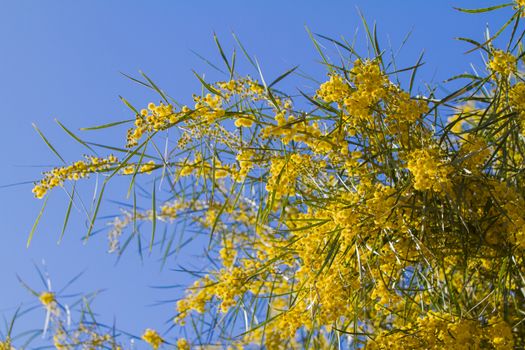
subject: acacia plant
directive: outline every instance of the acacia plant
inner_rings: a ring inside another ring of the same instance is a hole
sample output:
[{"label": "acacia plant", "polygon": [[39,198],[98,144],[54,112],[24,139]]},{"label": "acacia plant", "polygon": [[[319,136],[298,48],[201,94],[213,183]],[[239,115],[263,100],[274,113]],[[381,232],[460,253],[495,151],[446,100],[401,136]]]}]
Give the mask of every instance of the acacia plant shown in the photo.
[{"label": "acacia plant", "polygon": [[[525,152],[525,85],[522,17],[525,13],[525,0],[477,10],[458,9],[468,13],[493,12],[505,7],[515,9],[510,19],[493,35],[488,34],[484,42],[462,39],[486,60],[481,69],[449,79],[459,88],[447,96],[440,96],[432,86],[415,86],[415,76],[422,63],[420,58],[412,67],[398,68],[388,52],[381,49],[375,30],[364,23],[371,51],[363,56],[348,42],[310,34],[328,75],[313,91],[288,94],[277,87],[296,72],[293,68],[271,82],[266,82],[258,65],[238,42],[240,50],[256,74],[241,75],[235,71],[235,55],[229,60],[216,39],[227,72],[224,81],[207,82],[199,76],[204,93],[193,96],[193,104],[182,105],[162,91],[145,75],[135,81],[157,92],[160,99],[140,110],[124,99],[134,118],[130,121],[112,122],[95,129],[130,125],[120,144],[98,147],[65,130],[82,144],[113,151],[105,157],[89,156],[82,160],[46,171],[33,189],[36,198],[45,200],[56,187],[63,187],[70,199],[65,223],[78,196],[74,183],[95,173],[104,178],[88,220],[87,239],[103,221],[99,217],[106,187],[114,181],[128,181],[131,204],[113,219],[107,233],[111,252],[121,253],[134,239],[146,241],[141,250],[161,245],[164,263],[169,264],[174,240],[157,232],[159,225],[176,225],[196,234],[209,261],[201,271],[192,271],[194,281],[173,309],[174,328],[187,327],[187,337],[180,338],[148,328],[136,338],[155,349],[215,349],[219,348],[310,349],[510,349],[525,347]],[[122,331],[103,327],[94,320],[88,306],[81,306],[78,320],[67,327],[59,297],[52,291],[34,292],[49,313],[48,333],[57,349],[127,348]],[[148,210],[138,209],[136,189],[141,181],[152,184]],[[337,62],[330,61],[319,42],[335,45],[341,54]],[[12,349],[9,333],[0,349]]]}]

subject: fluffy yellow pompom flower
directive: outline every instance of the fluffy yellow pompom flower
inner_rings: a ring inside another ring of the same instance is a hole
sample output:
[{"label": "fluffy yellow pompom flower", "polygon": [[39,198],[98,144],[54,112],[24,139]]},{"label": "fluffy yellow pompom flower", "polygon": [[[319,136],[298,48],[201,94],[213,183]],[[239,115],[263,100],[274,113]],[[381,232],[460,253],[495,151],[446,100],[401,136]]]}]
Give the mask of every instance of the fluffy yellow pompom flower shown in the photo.
[{"label": "fluffy yellow pompom flower", "polygon": [[516,66],[517,62],[515,56],[508,52],[505,52],[501,50],[497,50],[492,53],[493,56],[491,60],[488,65],[489,69],[494,72],[502,75],[503,76],[507,76],[516,71]]},{"label": "fluffy yellow pompom flower", "polygon": [[11,342],[9,337],[4,341],[0,341],[0,350],[16,350],[11,346]]},{"label": "fluffy yellow pompom flower", "polygon": [[248,128],[252,126],[254,122],[252,119],[243,117],[239,117],[234,123],[236,127],[248,127]]},{"label": "fluffy yellow pompom flower", "polygon": [[177,340],[177,349],[180,350],[190,350],[190,346],[188,342],[185,338],[181,338]]},{"label": "fluffy yellow pompom flower", "polygon": [[154,161],[150,161],[141,166],[139,171],[147,174],[151,174],[151,173],[156,167],[156,165]]},{"label": "fluffy yellow pompom flower", "polygon": [[448,177],[451,172],[451,168],[440,160],[434,152],[426,149],[414,150],[410,155],[407,167],[408,169],[414,177],[414,188],[417,190],[429,190],[431,189],[437,192],[441,192],[449,183]]},{"label": "fluffy yellow pompom flower", "polygon": [[45,291],[40,294],[39,297],[40,302],[45,306],[48,307],[53,303],[56,301],[55,296],[55,294],[51,292]]},{"label": "fluffy yellow pompom flower", "polygon": [[339,102],[348,96],[351,92],[350,86],[345,82],[341,76],[337,75],[331,75],[329,81],[322,84],[316,94],[319,98],[329,103],[334,102]]},{"label": "fluffy yellow pompom flower", "polygon": [[159,335],[157,331],[147,328],[142,336],[142,339],[151,346],[155,350],[159,348],[162,343],[164,343],[164,342],[163,338]]}]

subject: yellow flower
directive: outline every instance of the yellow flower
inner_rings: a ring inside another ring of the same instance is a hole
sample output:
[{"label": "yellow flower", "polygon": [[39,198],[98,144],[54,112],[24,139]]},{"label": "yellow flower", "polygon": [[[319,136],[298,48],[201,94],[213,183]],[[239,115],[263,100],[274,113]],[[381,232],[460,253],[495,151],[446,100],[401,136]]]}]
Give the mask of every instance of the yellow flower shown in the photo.
[{"label": "yellow flower", "polygon": [[56,300],[55,298],[55,294],[51,292],[45,291],[39,295],[39,299],[42,304],[47,307],[51,306]]},{"label": "yellow flower", "polygon": [[134,165],[130,165],[125,167],[122,169],[122,174],[127,175],[133,174],[135,171],[135,167]]},{"label": "yellow flower", "polygon": [[43,198],[48,191],[57,186],[62,186],[65,180],[71,180],[76,181],[82,178],[88,177],[90,173],[93,173],[107,171],[113,166],[118,163],[118,159],[114,155],[110,155],[106,158],[101,158],[90,156],[85,156],[86,160],[83,160],[75,162],[71,165],[64,167],[60,167],[44,173],[43,179],[36,183],[32,191],[37,198]]},{"label": "yellow flower", "polygon": [[436,153],[426,149],[414,150],[410,155],[407,167],[408,169],[414,177],[414,188],[417,190],[429,190],[431,189],[437,192],[441,192],[446,186],[450,184],[448,179],[449,175],[452,171],[451,167],[447,165],[441,160],[438,157]]},{"label": "yellow flower", "polygon": [[495,50],[492,54],[492,58],[488,65],[490,70],[503,76],[507,76],[511,74],[516,72],[517,66],[516,68],[517,63],[516,58],[512,53],[501,51],[503,50]]},{"label": "yellow flower", "polygon": [[236,127],[250,127],[252,126],[254,122],[252,119],[244,117],[240,117],[234,123]]},{"label": "yellow flower", "polygon": [[164,342],[163,338],[159,335],[157,331],[147,328],[142,336],[142,339],[151,346],[155,350],[159,348],[162,343],[164,343]]},{"label": "yellow flower", "polygon": [[155,162],[152,160],[151,160],[140,167],[140,172],[146,173],[147,174],[151,174],[152,170],[154,170],[156,167]]},{"label": "yellow flower", "polygon": [[190,350],[190,346],[188,341],[184,338],[181,338],[177,340],[177,349],[180,350]]},{"label": "yellow flower", "polygon": [[6,337],[8,338],[4,341],[1,341],[0,339],[0,350],[15,350],[11,345],[11,341],[9,337]]}]

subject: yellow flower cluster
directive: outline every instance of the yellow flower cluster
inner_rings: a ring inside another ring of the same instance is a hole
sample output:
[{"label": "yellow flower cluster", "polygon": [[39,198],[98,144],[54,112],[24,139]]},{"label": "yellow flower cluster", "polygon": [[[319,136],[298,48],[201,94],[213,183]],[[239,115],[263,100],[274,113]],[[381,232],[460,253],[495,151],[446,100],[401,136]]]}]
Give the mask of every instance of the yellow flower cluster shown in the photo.
[{"label": "yellow flower cluster", "polygon": [[220,160],[216,159],[212,159],[207,161],[202,158],[202,154],[197,153],[194,160],[189,162],[182,163],[179,167],[178,172],[181,177],[185,177],[194,174],[199,177],[205,177],[213,175],[214,179],[219,179],[227,177],[230,174],[234,172],[231,166],[227,165],[223,165]]},{"label": "yellow flower cluster", "polygon": [[[137,172],[140,173],[144,173],[149,174],[158,167],[153,160],[150,160],[139,167]],[[136,164],[129,164],[129,165],[123,168],[122,167],[121,173],[124,175],[130,175],[135,173],[137,166]]]},{"label": "yellow flower cluster", "polygon": [[0,350],[15,350],[15,348],[11,346],[11,341],[8,336],[8,338],[4,341],[1,341],[0,339]]},{"label": "yellow flower cluster", "polygon": [[194,118],[198,117],[203,119],[203,121],[209,124],[217,120],[225,115],[225,111],[222,107],[223,103],[223,99],[221,96],[208,93],[204,97],[196,96],[193,97],[195,102],[195,111],[196,115]]},{"label": "yellow flower cluster", "polygon": [[342,76],[336,75],[331,75],[328,81],[320,85],[319,89],[316,93],[317,97],[329,103],[334,102],[342,103],[344,99],[348,97],[352,91],[348,83],[344,81]]},{"label": "yellow flower cluster", "polygon": [[144,332],[142,336],[142,339],[147,343],[154,349],[156,350],[160,347],[163,342],[164,344],[164,339],[159,335],[157,331],[147,328]]},{"label": "yellow flower cluster", "polygon": [[43,306],[44,305],[46,307],[50,307],[52,304],[56,302],[55,295],[54,293],[46,291],[44,291],[39,295],[39,299]]},{"label": "yellow flower cluster", "polygon": [[444,314],[436,314],[431,312],[425,317],[417,320],[416,332],[411,332],[409,326],[396,332],[385,331],[378,335],[375,340],[366,345],[366,349],[373,350],[386,349],[449,349],[453,350],[476,349],[493,349],[509,350],[514,349],[514,343],[511,328],[505,321],[492,318],[489,326],[483,327],[478,320],[458,319],[451,319],[450,315]]},{"label": "yellow flower cluster", "polygon": [[82,345],[83,348],[88,349],[112,348],[116,350],[123,350],[123,348],[117,344],[114,338],[111,334],[97,332],[92,325],[86,325],[81,323],[74,331],[63,329],[65,328],[60,322],[56,331],[53,337],[53,345],[58,350],[68,350]]},{"label": "yellow flower cluster", "polygon": [[492,57],[488,64],[489,69],[494,73],[498,73],[502,76],[506,77],[511,74],[516,72],[517,66],[516,68],[517,62],[516,57],[511,53],[500,50],[496,50],[492,52]]},{"label": "yellow flower cluster", "polygon": [[407,93],[389,81],[387,75],[383,73],[378,62],[374,60],[357,60],[350,71],[349,80],[344,80],[340,75],[331,75],[329,81],[322,84],[317,92],[316,96],[328,103],[337,102],[338,106],[344,111],[344,117],[349,126],[348,133],[352,136],[357,129],[374,127],[379,113],[385,115],[386,121],[394,127],[406,133],[406,126],[416,122],[429,110],[426,102],[420,99],[413,98]]},{"label": "yellow flower cluster", "polygon": [[180,350],[190,350],[190,345],[186,338],[179,338],[177,341],[177,349]]},{"label": "yellow flower cluster", "polygon": [[[118,216],[111,222],[109,224],[111,228],[107,235],[109,242],[109,253],[115,253],[119,248],[119,240],[124,230],[135,221],[153,221],[153,210],[147,210],[145,211],[135,211],[137,212],[124,211],[122,216]],[[165,202],[160,206],[160,210],[158,210],[156,219],[163,221],[167,221],[171,222],[177,218],[179,212],[189,207],[188,203],[177,200],[175,201]]]},{"label": "yellow flower cluster", "polygon": [[251,78],[249,77],[242,77],[244,78],[230,80],[227,82],[217,82],[216,85],[227,99],[235,95],[243,97],[249,97],[250,99],[257,100],[261,98],[265,91],[264,87]]},{"label": "yellow flower cluster", "polygon": [[466,169],[471,172],[479,172],[483,167],[485,163],[489,158],[492,152],[487,143],[482,137],[470,134],[462,141],[459,155],[464,158],[462,160],[462,165]]},{"label": "yellow flower cluster", "polygon": [[237,162],[238,160],[239,166],[239,170],[238,174],[235,179],[236,181],[241,182],[245,179],[254,165],[253,157],[255,156],[255,151],[249,149],[245,149],[240,152],[239,153],[236,157]]},{"label": "yellow flower cluster", "polygon": [[220,301],[220,308],[221,312],[225,313],[238,302],[236,299],[247,291],[246,280],[248,276],[246,271],[240,267],[233,267],[229,269],[221,269],[218,273],[215,280],[208,276],[195,283],[192,288],[190,293],[185,298],[180,300],[177,304],[178,315],[175,319],[176,323],[184,324],[184,320],[187,316],[189,312],[193,310],[200,313],[205,312],[207,303],[214,297]]},{"label": "yellow flower cluster", "polygon": [[[176,323],[200,320],[205,331],[207,313],[220,313],[219,329],[221,334],[210,338],[218,347],[230,345],[272,349],[330,348],[386,349],[508,349],[525,347],[525,325],[520,307],[524,302],[525,230],[525,165],[524,158],[525,85],[514,55],[493,49],[489,75],[440,101],[434,89],[413,95],[394,82],[387,56],[355,61],[351,67],[332,67],[327,81],[317,87],[315,97],[307,97],[311,108],[300,110],[301,102],[281,91],[233,74],[231,80],[205,86],[211,93],[194,97],[195,109],[183,108],[178,113],[170,106],[152,104],[138,116],[130,135],[131,145],[136,145],[142,135],[170,128],[181,135],[160,165],[154,161],[123,164],[122,174],[146,174],[162,166],[174,201],[156,204],[156,210],[126,211],[110,223],[110,251],[117,251],[124,228],[137,221],[166,225],[182,223],[193,233],[210,233],[208,255],[212,260],[177,303]],[[142,338],[155,349],[167,343],[156,331],[147,329]],[[241,336],[225,333],[238,331],[238,313],[245,317]],[[171,343],[179,349],[189,349],[190,341],[180,339]],[[102,171],[116,160],[88,171]],[[169,244],[165,245],[167,256],[173,251]],[[506,79],[489,79],[495,74]]]},{"label": "yellow flower cluster", "polygon": [[268,179],[266,186],[266,190],[271,193],[278,199],[284,196],[293,196],[296,192],[296,188],[297,178],[306,165],[310,165],[311,159],[309,155],[293,154],[289,157],[272,159],[269,171],[270,171],[270,176]]},{"label": "yellow flower cluster", "polygon": [[53,189],[54,187],[61,186],[65,180],[71,180],[76,181],[87,176],[91,173],[106,171],[112,167],[116,166],[118,163],[118,159],[112,155],[111,155],[106,158],[101,158],[90,156],[91,157],[86,156],[86,161],[78,161],[69,166],[56,168],[48,172],[44,172],[44,178],[34,186],[33,191],[36,198],[43,198],[49,190]]},{"label": "yellow flower cluster", "polygon": [[135,127],[128,130],[126,147],[134,147],[145,133],[163,130],[167,128],[171,123],[175,123],[181,114],[189,113],[189,109],[184,109],[179,113],[175,113],[172,105],[164,105],[163,103],[156,105],[153,103],[149,103],[147,109],[142,109],[139,114],[135,118]]},{"label": "yellow flower cluster", "polygon": [[525,135],[525,83],[519,82],[513,85],[509,91],[509,101],[511,108],[513,108],[517,115],[517,119],[518,123],[521,127],[521,133]]},{"label": "yellow flower cluster", "polygon": [[454,170],[441,159],[436,151],[427,149],[419,149],[413,151],[409,154],[407,167],[414,179],[414,188],[421,191],[430,190],[438,192],[442,192],[450,187],[450,174]]}]

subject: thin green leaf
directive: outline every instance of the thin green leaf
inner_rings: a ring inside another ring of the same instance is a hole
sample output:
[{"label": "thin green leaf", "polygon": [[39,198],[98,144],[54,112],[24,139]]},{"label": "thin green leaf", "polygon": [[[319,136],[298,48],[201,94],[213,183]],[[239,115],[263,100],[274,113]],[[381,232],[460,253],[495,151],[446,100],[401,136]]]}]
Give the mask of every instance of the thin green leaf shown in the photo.
[{"label": "thin green leaf", "polygon": [[224,98],[224,96],[217,90],[207,83],[194,71],[193,72],[195,75],[199,80],[203,86],[205,88],[209,91]]},{"label": "thin green leaf", "polygon": [[60,120],[55,119],[55,122],[69,135],[75,140],[87,148],[94,153],[96,153],[92,148],[72,132],[59,121]]},{"label": "thin green leaf", "polygon": [[505,4],[497,5],[489,7],[476,9],[469,9],[454,7],[455,10],[466,13],[471,13],[471,14],[487,12],[493,11],[498,9],[507,7],[512,6],[515,4],[513,3],[507,3]]},{"label": "thin green leaf", "polygon": [[291,69],[287,71],[274,80],[269,86],[268,84],[268,88],[270,88],[289,75],[295,71],[299,66],[296,66]]},{"label": "thin green leaf", "polygon": [[65,233],[66,228],[68,223],[71,210],[74,198],[75,192],[75,183],[73,183],[73,187],[72,192],[68,206],[66,210],[66,214],[59,239],[57,243],[60,244],[62,240]]},{"label": "thin green leaf", "polygon": [[124,104],[136,114],[134,115],[139,115],[139,113],[137,109],[123,97],[119,95],[119,97]]},{"label": "thin green leaf", "polygon": [[94,227],[94,225],[100,206],[101,202],[105,189],[109,177],[104,180],[104,181],[99,194],[98,199],[96,203],[95,209],[91,218],[86,236],[85,235],[84,243],[86,243],[89,238]]},{"label": "thin green leaf", "polygon": [[232,68],[224,52],[216,34],[217,33],[213,33],[213,37],[216,44],[219,50],[221,56],[230,74],[231,77],[233,74]]},{"label": "thin green leaf", "polygon": [[255,63],[248,53],[247,51],[242,44],[238,38],[235,34],[236,33],[232,33],[232,35],[234,39],[237,43],[241,49],[243,53],[248,60],[252,65],[252,66],[256,68],[256,64]]},{"label": "thin green leaf", "polygon": [[44,135],[38,128],[36,125],[37,124],[32,123],[33,128],[34,128],[46,144],[57,157],[64,163],[66,163],[64,159],[62,157],[58,152],[47,139]]},{"label": "thin green leaf", "polygon": [[144,72],[140,71],[139,72],[148,82],[155,91],[163,98],[167,105],[168,104],[169,106],[169,102],[167,97],[163,91],[147,76]]},{"label": "thin green leaf", "polygon": [[35,231],[41,218],[47,203],[47,201],[49,197],[47,195],[46,197],[43,204],[41,209],[35,221],[29,234],[29,236],[27,242],[27,246],[28,248],[31,242]]},{"label": "thin green leaf", "polygon": [[151,253],[154,242],[156,230],[156,225],[157,221],[156,214],[156,181],[153,182],[152,201],[152,231],[150,243],[149,248],[149,250]]},{"label": "thin green leaf", "polygon": [[80,128],[79,130],[83,131],[96,130],[108,128],[119,125],[135,121],[135,119],[129,119],[127,120],[109,123],[101,125],[89,127]]}]

